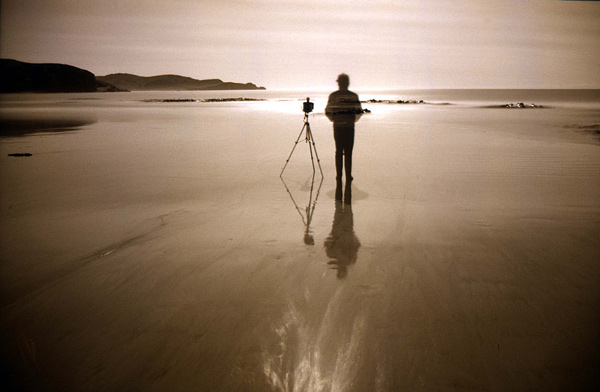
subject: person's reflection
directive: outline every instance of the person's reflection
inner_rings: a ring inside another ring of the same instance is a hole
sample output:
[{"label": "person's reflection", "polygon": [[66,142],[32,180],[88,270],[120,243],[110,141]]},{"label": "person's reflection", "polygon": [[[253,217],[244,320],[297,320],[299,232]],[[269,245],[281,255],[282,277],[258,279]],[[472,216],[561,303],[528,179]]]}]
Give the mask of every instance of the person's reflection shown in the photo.
[{"label": "person's reflection", "polygon": [[342,186],[340,182],[337,182],[336,191],[336,198],[335,213],[331,232],[325,243],[326,254],[331,260],[327,263],[337,270],[337,278],[344,278],[347,274],[347,270],[350,265],[356,262],[360,243],[354,232],[353,223],[353,215],[351,203],[351,182],[347,182],[342,196]]}]

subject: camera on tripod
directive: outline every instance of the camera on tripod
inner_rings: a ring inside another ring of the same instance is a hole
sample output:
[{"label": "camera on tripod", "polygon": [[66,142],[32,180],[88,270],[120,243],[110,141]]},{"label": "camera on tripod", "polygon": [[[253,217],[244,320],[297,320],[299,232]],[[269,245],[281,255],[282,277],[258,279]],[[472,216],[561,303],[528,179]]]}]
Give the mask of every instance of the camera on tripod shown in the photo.
[{"label": "camera on tripod", "polygon": [[313,111],[314,107],[314,103],[310,102],[310,98],[308,96],[306,99],[306,102],[303,103],[303,112],[307,114]]},{"label": "camera on tripod", "polygon": [[305,141],[308,143],[313,170],[313,177],[315,172],[315,163],[314,165],[313,151],[318,164],[322,179],[323,177],[323,173],[312,133],[309,122],[309,113],[313,111],[314,107],[314,103],[310,102],[310,98],[306,97],[306,102],[303,102],[303,108],[304,116],[303,120],[304,124],[288,158],[279,176],[282,177],[285,170],[293,153],[301,138],[303,133],[305,133]]}]

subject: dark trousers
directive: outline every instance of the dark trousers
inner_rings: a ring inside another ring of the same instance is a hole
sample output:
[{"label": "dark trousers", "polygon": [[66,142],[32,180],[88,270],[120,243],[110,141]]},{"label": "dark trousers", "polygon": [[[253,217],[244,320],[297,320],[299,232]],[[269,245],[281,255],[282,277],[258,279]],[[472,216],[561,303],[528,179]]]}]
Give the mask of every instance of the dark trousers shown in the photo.
[{"label": "dark trousers", "polygon": [[345,165],[346,181],[352,181],[352,155],[355,133],[354,126],[345,126],[343,127],[334,125],[334,137],[336,148],[336,152],[335,156],[336,162],[336,178],[338,181],[342,179],[343,170]]}]

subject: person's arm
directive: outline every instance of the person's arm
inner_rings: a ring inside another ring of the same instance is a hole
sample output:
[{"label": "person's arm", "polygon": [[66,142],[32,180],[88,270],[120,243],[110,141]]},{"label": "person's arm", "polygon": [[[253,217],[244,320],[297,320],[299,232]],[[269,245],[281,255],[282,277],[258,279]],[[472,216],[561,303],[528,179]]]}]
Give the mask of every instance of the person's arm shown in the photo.
[{"label": "person's arm", "polygon": [[355,115],[355,121],[354,119],[355,124],[359,120],[363,113],[362,108],[358,95],[354,95],[356,96],[356,99],[354,103]]},{"label": "person's arm", "polygon": [[333,102],[334,100],[333,95],[332,93],[329,97],[325,110],[325,113],[328,119],[333,122],[334,120],[334,109],[335,105]]}]

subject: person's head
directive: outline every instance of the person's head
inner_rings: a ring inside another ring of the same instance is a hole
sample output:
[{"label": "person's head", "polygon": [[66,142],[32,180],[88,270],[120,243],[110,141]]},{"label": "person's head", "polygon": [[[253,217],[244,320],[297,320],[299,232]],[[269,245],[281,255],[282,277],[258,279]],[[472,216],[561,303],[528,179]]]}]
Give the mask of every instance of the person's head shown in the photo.
[{"label": "person's head", "polygon": [[339,74],[337,80],[338,85],[341,90],[345,90],[348,89],[349,83],[349,77],[347,74],[343,73]]}]

